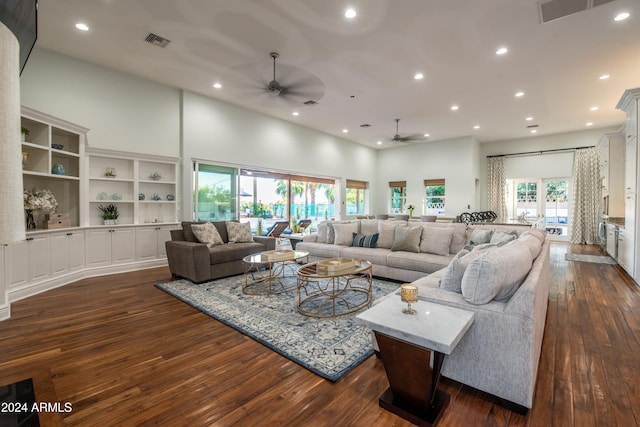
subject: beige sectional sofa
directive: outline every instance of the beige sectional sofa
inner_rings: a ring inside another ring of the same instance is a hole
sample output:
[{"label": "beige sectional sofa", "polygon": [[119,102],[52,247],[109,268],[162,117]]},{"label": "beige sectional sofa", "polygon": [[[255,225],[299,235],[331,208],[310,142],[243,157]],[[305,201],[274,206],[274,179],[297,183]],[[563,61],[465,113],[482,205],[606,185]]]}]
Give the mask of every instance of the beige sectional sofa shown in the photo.
[{"label": "beige sectional sofa", "polygon": [[[522,413],[532,406],[544,329],[550,282],[549,243],[544,237],[544,232],[526,226],[493,224],[465,226],[464,224],[414,223],[373,220],[379,222],[378,231],[390,226],[381,223],[393,223],[395,227],[422,226],[420,247],[424,252],[393,251],[387,239],[382,239],[382,248],[364,248],[328,243],[329,232],[319,225],[317,235],[307,236],[297,247],[316,257],[358,257],[372,262],[374,275],[404,281],[411,281],[419,286],[419,298],[425,300],[475,312],[475,322],[453,352],[445,358],[442,375],[498,397],[504,406]],[[432,232],[436,228],[448,228],[451,232],[448,254],[436,254],[425,251],[438,247],[423,240],[437,236],[447,239],[448,233]],[[515,233],[514,240],[499,247],[471,241],[483,234],[483,230],[495,236]],[[374,224],[361,220],[358,233],[368,233],[374,230]],[[383,298],[400,298],[395,293]],[[472,250],[465,258],[466,248]],[[470,248],[471,243],[480,243]]]}]

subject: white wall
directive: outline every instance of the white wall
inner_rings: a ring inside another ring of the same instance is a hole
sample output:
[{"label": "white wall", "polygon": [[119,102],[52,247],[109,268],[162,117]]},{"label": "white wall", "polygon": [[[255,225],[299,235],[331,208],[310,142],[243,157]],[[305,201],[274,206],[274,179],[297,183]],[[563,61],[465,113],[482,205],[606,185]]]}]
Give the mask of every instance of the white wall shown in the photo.
[{"label": "white wall", "polygon": [[179,153],[180,119],[180,90],[42,49],[34,49],[21,77],[21,101],[23,105],[90,129],[88,136],[88,144],[93,147],[177,157]]},{"label": "white wall", "polygon": [[[619,127],[610,127],[574,132],[487,143],[481,144],[479,164],[481,168],[480,172],[481,210],[487,209],[487,161],[486,156],[491,155],[509,154],[591,146],[595,146],[598,141],[604,133],[617,131]],[[537,154],[524,156],[508,157],[505,163],[505,172],[507,179],[536,178],[552,178],[571,177],[573,173],[573,162],[574,154],[570,153],[559,153]]]},{"label": "white wall", "polygon": [[[343,194],[346,178],[373,182],[375,175],[376,150],[301,126],[238,107],[228,103],[185,91],[183,95],[183,114],[184,118],[183,133],[183,192],[190,191],[191,173],[191,160],[197,159],[243,166],[249,166],[284,172],[291,172],[339,179],[339,194]],[[185,200],[182,207],[184,212],[189,212],[189,201]],[[336,208],[343,212],[344,205]]]},{"label": "white wall", "polygon": [[424,179],[435,179],[444,178],[446,183],[446,211],[445,216],[455,216],[470,209],[475,211],[476,205],[475,182],[479,168],[477,154],[479,150],[478,143],[472,136],[454,139],[418,144],[412,144],[378,151],[377,174],[377,190],[373,213],[387,213],[390,195],[387,184],[391,181],[407,180],[407,203],[415,204],[418,208],[413,214],[418,216],[423,214],[422,207],[424,203]]}]

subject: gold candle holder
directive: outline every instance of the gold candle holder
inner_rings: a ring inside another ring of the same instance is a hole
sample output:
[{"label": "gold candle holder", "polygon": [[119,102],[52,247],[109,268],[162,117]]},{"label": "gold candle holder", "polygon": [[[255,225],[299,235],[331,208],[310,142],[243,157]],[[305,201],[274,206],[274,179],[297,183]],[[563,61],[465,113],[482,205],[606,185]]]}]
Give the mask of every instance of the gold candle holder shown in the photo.
[{"label": "gold candle holder", "polygon": [[403,313],[413,315],[417,314],[417,311],[411,308],[411,303],[417,303],[418,299],[418,286],[411,284],[402,284],[401,287],[401,300],[409,305],[407,308],[403,309]]}]

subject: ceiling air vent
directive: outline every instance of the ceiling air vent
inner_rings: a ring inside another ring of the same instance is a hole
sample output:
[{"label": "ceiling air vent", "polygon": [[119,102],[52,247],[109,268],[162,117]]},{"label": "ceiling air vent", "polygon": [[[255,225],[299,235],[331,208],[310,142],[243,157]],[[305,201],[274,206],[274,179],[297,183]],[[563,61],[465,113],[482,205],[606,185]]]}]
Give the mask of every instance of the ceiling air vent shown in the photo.
[{"label": "ceiling air vent", "polygon": [[537,124],[533,124],[535,125],[531,125],[527,126],[527,129],[530,129],[539,127],[539,125]]},{"label": "ceiling air vent", "polygon": [[317,105],[318,103],[316,101],[312,100],[308,100],[303,103],[305,105]]},{"label": "ceiling air vent", "polygon": [[145,41],[159,47],[164,48],[168,45],[171,41],[165,38],[152,33],[149,33],[147,37],[146,36]]},{"label": "ceiling air vent", "polygon": [[614,1],[615,0],[544,0],[538,2],[539,14],[541,23],[545,23],[573,14]]},{"label": "ceiling air vent", "polygon": [[360,127],[365,128],[371,127],[371,125],[367,123],[363,124],[361,124]]}]

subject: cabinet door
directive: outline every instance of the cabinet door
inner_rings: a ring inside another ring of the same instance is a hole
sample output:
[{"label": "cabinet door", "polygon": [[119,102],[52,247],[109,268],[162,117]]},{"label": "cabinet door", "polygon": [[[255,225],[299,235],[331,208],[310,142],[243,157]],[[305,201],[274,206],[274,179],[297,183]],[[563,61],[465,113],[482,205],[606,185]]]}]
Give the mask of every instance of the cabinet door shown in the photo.
[{"label": "cabinet door", "polygon": [[119,228],[111,230],[111,258],[113,264],[132,262],[135,262],[135,228]]},{"label": "cabinet door", "polygon": [[164,227],[159,227],[158,232],[157,247],[158,245],[157,253],[159,258],[166,258],[166,251],[165,242],[171,240],[171,235],[170,231],[176,228],[173,226],[162,226]]},{"label": "cabinet door", "polygon": [[66,233],[56,233],[50,235],[51,243],[51,251],[50,255],[51,269],[51,273],[53,277],[59,276],[67,273],[69,268],[68,258],[69,246],[68,238]]},{"label": "cabinet door", "polygon": [[635,230],[636,201],[636,195],[633,193],[629,193],[625,195],[625,229],[628,231]]},{"label": "cabinet door", "polygon": [[110,265],[111,263],[111,233],[109,229],[95,229],[86,231],[86,267],[96,267]]},{"label": "cabinet door", "polygon": [[29,262],[29,281],[33,283],[39,281],[49,278],[51,274],[50,249],[50,241],[48,235],[43,235],[41,236],[33,237],[32,240],[28,240],[29,254],[28,258]]},{"label": "cabinet door", "polygon": [[28,283],[29,277],[29,250],[28,243],[26,240],[10,244],[6,248],[5,253],[6,283],[9,289],[23,285]]},{"label": "cabinet door", "polygon": [[616,252],[617,240],[616,236],[615,227],[607,224],[606,231],[606,250],[609,255],[614,258],[617,256]]},{"label": "cabinet door", "polygon": [[626,141],[625,164],[625,193],[636,192],[636,168],[637,158],[636,160],[637,152],[637,138],[633,138]]},{"label": "cabinet door", "polygon": [[157,258],[158,236],[158,231],[159,227],[145,227],[136,229],[136,260],[148,260]]},{"label": "cabinet door", "polygon": [[68,254],[68,267],[70,272],[71,272],[83,269],[85,264],[85,243],[84,232],[76,231],[71,233],[67,233],[69,247]]}]

